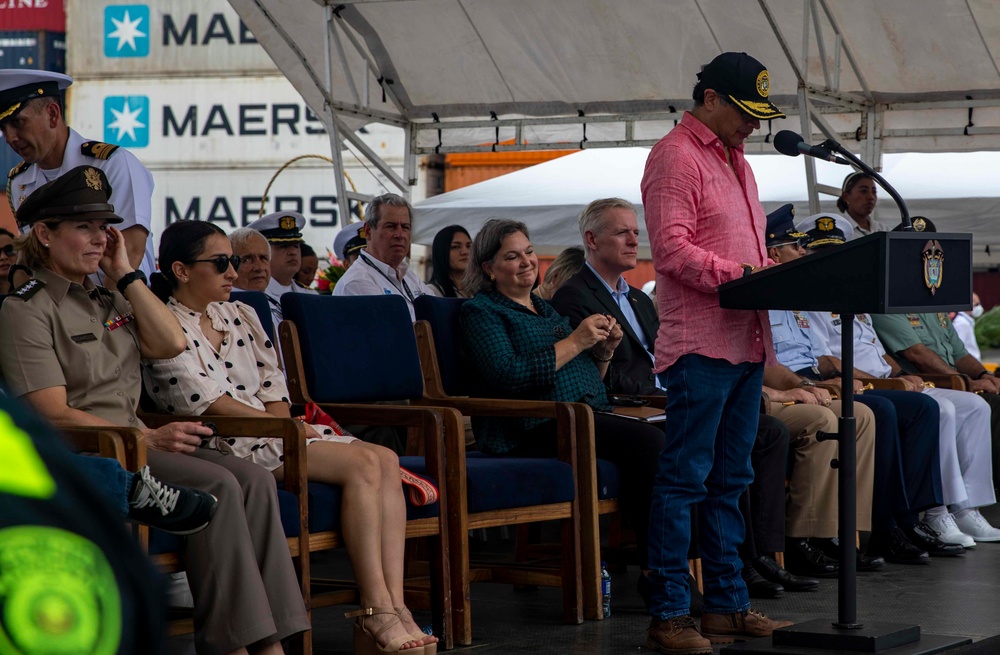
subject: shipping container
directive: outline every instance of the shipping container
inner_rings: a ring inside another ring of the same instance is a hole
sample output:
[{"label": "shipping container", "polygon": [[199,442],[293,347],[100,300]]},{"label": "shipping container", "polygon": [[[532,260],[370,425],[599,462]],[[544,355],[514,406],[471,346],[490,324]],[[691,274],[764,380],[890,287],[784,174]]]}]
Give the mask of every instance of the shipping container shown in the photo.
[{"label": "shipping container", "polygon": [[0,31],[0,68],[38,69],[66,73],[66,59],[67,49],[65,32],[35,31]]},{"label": "shipping container", "polygon": [[[153,170],[155,185],[152,202],[154,243],[158,245],[158,236],[168,224],[182,220],[209,220],[228,232],[246,225],[259,217],[262,208],[261,197],[278,168],[257,169]],[[333,168],[326,164],[319,166],[291,167],[280,173],[274,182],[263,205],[263,214],[281,210],[299,211],[307,218],[307,225],[303,231],[306,241],[321,253],[332,244],[333,239],[343,223],[339,216]],[[393,187],[358,164],[349,164],[345,170],[360,193],[378,195]],[[351,211],[355,218],[361,218],[357,203],[351,202]]]},{"label": "shipping container", "polygon": [[[172,0],[168,2],[137,2],[133,0],[69,0],[66,7],[67,19],[74,37],[68,63],[74,77],[81,79],[95,78],[177,76],[185,77],[227,74],[247,75],[278,74],[278,69],[226,0]],[[318,26],[317,38],[322,38],[322,26]]]},{"label": "shipping container", "polygon": [[549,151],[492,152],[478,153],[450,153],[444,156],[444,192],[453,191],[477,183],[577,152],[579,150],[553,150]]},{"label": "shipping container", "polygon": [[[68,111],[70,125],[87,138],[113,143],[129,148],[148,166],[187,168],[209,167],[224,164],[234,167],[258,166],[263,164],[282,163],[297,155],[308,153],[329,155],[330,143],[322,122],[306,105],[290,83],[282,76],[225,78],[163,78],[152,80],[81,80],[69,88]],[[396,158],[401,163],[404,136],[402,129],[373,127],[369,145],[384,158]]]},{"label": "shipping container", "polygon": [[24,30],[37,31],[66,32],[66,19],[63,0],[0,0],[0,31]]}]

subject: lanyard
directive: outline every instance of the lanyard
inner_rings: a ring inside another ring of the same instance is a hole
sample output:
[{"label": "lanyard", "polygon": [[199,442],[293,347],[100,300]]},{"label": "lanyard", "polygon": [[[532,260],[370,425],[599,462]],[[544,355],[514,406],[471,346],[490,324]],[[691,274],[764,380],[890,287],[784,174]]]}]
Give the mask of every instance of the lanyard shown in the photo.
[{"label": "lanyard", "polygon": [[[375,270],[393,285],[398,291],[399,288],[395,281],[390,277],[380,268],[370,261],[364,253],[360,253],[360,258],[369,266]],[[407,284],[405,278],[399,282],[401,282],[403,289],[402,289],[409,302],[412,304],[415,298]]]}]

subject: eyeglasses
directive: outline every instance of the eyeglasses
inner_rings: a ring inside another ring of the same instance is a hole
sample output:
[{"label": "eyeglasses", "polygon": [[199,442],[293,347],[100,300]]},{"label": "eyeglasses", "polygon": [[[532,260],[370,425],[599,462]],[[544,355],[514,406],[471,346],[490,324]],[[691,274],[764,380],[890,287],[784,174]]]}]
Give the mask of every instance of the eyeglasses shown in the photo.
[{"label": "eyeglasses", "polygon": [[15,250],[14,245],[10,244],[1,248],[0,249],[0,254],[7,256],[9,258],[13,258],[15,255]]},{"label": "eyeglasses", "polygon": [[189,263],[212,263],[215,265],[217,272],[221,274],[226,272],[231,264],[234,270],[238,272],[241,262],[240,256],[234,255],[230,256],[220,255],[214,258],[208,259],[193,260]]}]

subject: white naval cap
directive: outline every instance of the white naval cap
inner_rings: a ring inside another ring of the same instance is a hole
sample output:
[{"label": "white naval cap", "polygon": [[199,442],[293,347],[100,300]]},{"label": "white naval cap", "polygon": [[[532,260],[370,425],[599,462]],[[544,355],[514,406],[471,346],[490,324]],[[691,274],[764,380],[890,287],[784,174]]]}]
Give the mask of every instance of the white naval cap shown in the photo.
[{"label": "white naval cap", "polygon": [[40,97],[58,97],[60,93],[73,83],[72,78],[64,74],[49,71],[28,69],[0,69],[0,121],[13,117],[22,109],[27,101]]}]

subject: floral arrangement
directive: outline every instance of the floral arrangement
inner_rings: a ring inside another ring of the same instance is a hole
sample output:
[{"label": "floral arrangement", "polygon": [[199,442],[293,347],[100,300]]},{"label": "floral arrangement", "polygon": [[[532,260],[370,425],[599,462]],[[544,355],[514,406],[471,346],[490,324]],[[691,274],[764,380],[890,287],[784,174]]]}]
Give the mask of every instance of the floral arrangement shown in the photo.
[{"label": "floral arrangement", "polygon": [[340,260],[328,249],[327,250],[329,266],[317,274],[316,288],[319,293],[328,295],[332,294],[333,290],[337,283],[346,271],[346,265]]}]

